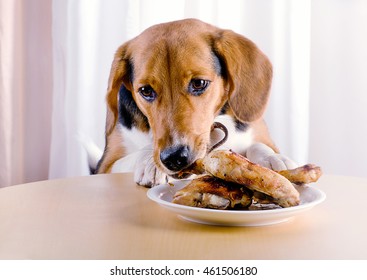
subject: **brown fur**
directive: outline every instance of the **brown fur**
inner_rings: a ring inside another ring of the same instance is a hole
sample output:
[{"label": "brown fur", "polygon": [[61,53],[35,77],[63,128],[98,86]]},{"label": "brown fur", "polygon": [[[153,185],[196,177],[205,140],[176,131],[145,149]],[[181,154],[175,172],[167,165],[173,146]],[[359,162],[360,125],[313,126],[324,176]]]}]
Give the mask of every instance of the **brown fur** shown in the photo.
[{"label": "brown fur", "polygon": [[[104,154],[98,166],[98,173],[104,173],[109,172],[113,163],[124,155],[121,136],[116,128],[118,120],[118,92],[122,84],[131,92],[138,107],[147,118],[153,133],[155,162],[163,170],[167,171],[160,163],[159,155],[162,150],[174,144],[173,142],[178,139],[184,144],[190,146],[196,159],[204,156],[210,142],[210,129],[214,119],[227,101],[233,114],[240,120],[244,122],[254,122],[252,126],[260,128],[256,133],[256,137],[266,143],[272,143],[261,119],[268,99],[272,75],[272,68],[268,59],[251,41],[240,35],[228,30],[221,29],[194,19],[190,19],[152,26],[140,35],[121,46],[117,51],[112,64],[107,93],[106,146]],[[196,97],[187,93],[188,85],[193,78],[198,78],[212,81],[204,94]],[[148,102],[141,97],[138,92],[139,87],[150,85],[157,93],[157,98],[152,102]],[[214,57],[218,57],[224,69],[219,69]],[[144,126],[138,123],[139,129],[144,130]]]}]

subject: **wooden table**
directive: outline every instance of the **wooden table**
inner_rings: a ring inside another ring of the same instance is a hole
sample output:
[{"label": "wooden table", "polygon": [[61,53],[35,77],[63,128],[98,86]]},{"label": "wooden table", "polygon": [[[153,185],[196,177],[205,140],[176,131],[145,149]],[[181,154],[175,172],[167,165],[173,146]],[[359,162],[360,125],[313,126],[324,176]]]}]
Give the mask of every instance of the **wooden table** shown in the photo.
[{"label": "wooden table", "polygon": [[326,201],[312,209],[298,216],[291,221],[275,225],[259,227],[221,227],[196,224],[185,221],[148,199],[146,195],[146,188],[135,185],[131,174],[110,174],[37,182],[0,189],[0,259],[317,259],[367,259],[367,211],[366,207],[367,189],[367,179],[337,176],[323,176],[315,186],[323,190],[327,196]]}]

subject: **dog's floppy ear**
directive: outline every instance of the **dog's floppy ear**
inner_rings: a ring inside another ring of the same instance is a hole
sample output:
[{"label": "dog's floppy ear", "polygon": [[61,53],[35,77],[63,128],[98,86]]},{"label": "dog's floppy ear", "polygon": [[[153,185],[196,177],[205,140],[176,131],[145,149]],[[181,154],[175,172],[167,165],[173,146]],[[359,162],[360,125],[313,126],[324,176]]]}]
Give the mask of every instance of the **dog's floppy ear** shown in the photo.
[{"label": "dog's floppy ear", "polygon": [[258,48],[253,42],[238,34],[229,30],[221,30],[214,40],[214,51],[224,65],[224,78],[228,81],[229,91],[228,102],[236,117],[243,122],[248,122],[253,121],[261,117],[265,109],[269,94],[272,77],[272,65],[268,59]]},{"label": "dog's floppy ear", "polygon": [[118,95],[121,85],[123,84],[130,89],[131,85],[131,77],[132,73],[131,64],[128,58],[126,58],[127,43],[118,48],[114,57],[112,64],[109,78],[106,98],[107,104],[106,130],[106,136],[111,134],[117,122],[118,118]]},{"label": "dog's floppy ear", "polygon": [[111,68],[108,84],[106,99],[107,107],[107,111],[105,133],[105,140],[106,140],[104,152],[95,169],[94,174],[109,173],[111,170],[113,164],[123,156],[124,150],[122,146],[115,143],[122,142],[121,136],[115,128],[119,117],[119,99],[118,95],[121,87],[123,85],[127,88],[132,89],[132,84],[131,80],[132,74],[132,69],[130,61],[126,54],[128,43],[126,43],[117,49]]}]

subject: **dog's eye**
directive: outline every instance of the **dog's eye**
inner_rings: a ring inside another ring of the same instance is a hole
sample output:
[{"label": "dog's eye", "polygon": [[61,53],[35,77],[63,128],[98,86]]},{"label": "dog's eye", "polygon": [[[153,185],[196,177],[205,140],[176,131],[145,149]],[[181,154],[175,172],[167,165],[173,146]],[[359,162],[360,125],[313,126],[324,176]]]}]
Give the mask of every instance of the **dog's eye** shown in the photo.
[{"label": "dog's eye", "polygon": [[200,79],[192,79],[190,82],[188,90],[190,93],[196,96],[202,95],[201,94],[205,91],[208,86],[210,82],[211,81]]},{"label": "dog's eye", "polygon": [[138,91],[141,96],[146,100],[150,102],[154,101],[157,95],[156,94],[156,93],[151,86],[147,85],[147,86],[140,87]]}]

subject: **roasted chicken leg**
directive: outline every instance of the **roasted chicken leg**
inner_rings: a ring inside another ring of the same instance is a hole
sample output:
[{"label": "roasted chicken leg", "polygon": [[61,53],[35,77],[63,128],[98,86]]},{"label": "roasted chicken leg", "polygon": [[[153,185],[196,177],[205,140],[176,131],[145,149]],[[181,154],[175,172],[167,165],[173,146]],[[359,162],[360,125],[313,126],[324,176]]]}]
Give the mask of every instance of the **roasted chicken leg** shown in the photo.
[{"label": "roasted chicken leg", "polygon": [[263,193],[273,198],[275,203],[283,207],[288,207],[298,205],[300,202],[299,194],[290,181],[276,172],[249,161],[244,157],[234,152],[225,150],[218,150],[210,152],[205,158],[196,161],[193,167],[192,165],[193,172],[197,174],[204,173],[208,173],[215,177],[219,178],[223,180],[236,183],[241,185],[245,185],[249,189]]}]

